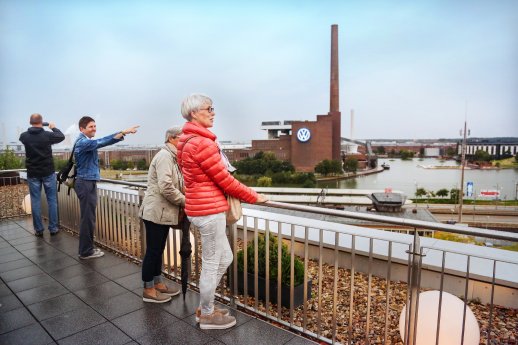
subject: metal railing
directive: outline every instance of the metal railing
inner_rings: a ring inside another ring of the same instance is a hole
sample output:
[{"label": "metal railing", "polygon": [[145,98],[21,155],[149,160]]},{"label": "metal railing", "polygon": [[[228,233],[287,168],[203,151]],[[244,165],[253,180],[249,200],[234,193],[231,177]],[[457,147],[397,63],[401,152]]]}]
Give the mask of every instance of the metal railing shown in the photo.
[{"label": "metal railing", "polygon": [[[419,294],[434,288],[440,291],[435,344],[441,343],[441,312],[443,293],[448,292],[461,297],[464,305],[462,332],[463,339],[467,306],[475,311],[483,343],[497,343],[501,333],[516,334],[516,329],[502,329],[502,324],[518,325],[517,299],[518,289],[518,257],[493,248],[478,247],[480,252],[474,251],[472,246],[460,244],[448,245],[443,241],[419,237],[419,230],[437,230],[461,235],[486,237],[518,243],[518,234],[360,213],[272,202],[268,202],[266,210],[244,208],[244,217],[228,229],[229,241],[234,253],[234,261],[217,290],[219,297],[250,312],[327,343],[358,344],[396,343],[401,341],[398,329],[399,317],[404,305],[408,306],[404,319],[405,344],[418,344]],[[137,261],[142,259],[145,246],[143,226],[138,216],[138,209],[142,199],[145,184],[103,180],[98,189],[97,226],[94,239],[100,244]],[[296,215],[298,211],[308,213],[405,226],[414,228],[413,236],[306,218]],[[79,205],[73,189],[62,188],[58,196],[60,225],[77,233],[79,228]],[[177,254],[180,247],[180,229],[171,229],[164,255],[164,272],[177,279],[181,276],[180,258]],[[196,289],[199,284],[201,261],[201,247],[197,231],[191,229],[195,249],[191,261],[191,287]],[[281,207],[294,215],[279,214],[272,211]],[[302,284],[294,285],[301,268],[303,272]],[[276,269],[270,267],[270,261],[277,262]],[[136,190],[113,187],[117,184]],[[263,277],[260,269],[263,264],[265,268]],[[278,260],[284,253],[286,260]],[[264,256],[257,255],[261,248]]]}]

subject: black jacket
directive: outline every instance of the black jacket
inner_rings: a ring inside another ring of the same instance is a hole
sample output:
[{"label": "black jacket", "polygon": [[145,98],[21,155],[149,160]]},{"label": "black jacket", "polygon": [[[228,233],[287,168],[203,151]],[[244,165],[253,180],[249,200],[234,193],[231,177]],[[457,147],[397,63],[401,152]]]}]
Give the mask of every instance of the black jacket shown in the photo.
[{"label": "black jacket", "polygon": [[64,140],[65,138],[64,134],[57,128],[53,128],[52,132],[46,131],[40,127],[30,127],[26,132],[21,133],[19,140],[24,144],[26,153],[26,159],[27,177],[43,177],[48,176],[55,172],[51,145],[58,143]]}]

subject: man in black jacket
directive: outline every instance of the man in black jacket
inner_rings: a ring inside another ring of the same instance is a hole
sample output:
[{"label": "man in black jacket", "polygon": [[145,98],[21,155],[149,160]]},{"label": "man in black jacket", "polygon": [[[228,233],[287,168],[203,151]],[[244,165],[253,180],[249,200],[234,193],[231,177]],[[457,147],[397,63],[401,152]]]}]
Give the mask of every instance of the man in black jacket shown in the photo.
[{"label": "man in black jacket", "polygon": [[49,231],[52,236],[59,231],[58,226],[57,199],[57,186],[51,145],[61,142],[66,138],[61,131],[55,127],[55,124],[51,122],[48,125],[51,131],[45,131],[43,127],[48,123],[43,123],[41,114],[32,114],[30,118],[31,127],[25,132],[21,134],[19,139],[25,146],[26,157],[27,179],[30,191],[33,225],[36,236],[42,236],[44,229],[43,223],[41,217],[41,187],[44,187],[48,205],[49,219]]}]

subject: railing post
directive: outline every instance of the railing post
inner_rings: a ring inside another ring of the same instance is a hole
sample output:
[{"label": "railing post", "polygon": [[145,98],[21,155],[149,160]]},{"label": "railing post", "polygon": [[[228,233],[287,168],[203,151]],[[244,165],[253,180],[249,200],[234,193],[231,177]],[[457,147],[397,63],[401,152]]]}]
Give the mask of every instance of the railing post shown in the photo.
[{"label": "railing post", "polygon": [[[140,251],[139,255],[142,260],[144,259],[146,244],[146,235],[144,223],[142,218],[139,218],[139,233],[140,247]],[[138,191],[138,210],[142,204],[144,197],[145,193],[144,189],[139,188]]]},{"label": "railing post", "polygon": [[236,224],[227,224],[228,237],[229,241],[234,257],[234,259],[231,264],[228,268],[227,273],[227,286],[229,287],[230,295],[230,304],[231,308],[236,308],[235,297],[236,292],[234,287],[234,283],[236,278],[234,274],[235,270],[237,267],[237,261],[236,252],[237,248],[235,246],[235,231]]},{"label": "railing post", "polygon": [[411,256],[411,264],[409,268],[410,272],[409,283],[409,299],[407,305],[408,320],[407,327],[405,331],[405,345],[416,345],[416,334],[418,314],[418,302],[420,281],[421,265],[421,257],[422,257],[420,245],[420,240],[418,232],[416,228],[414,228],[414,237],[412,251],[408,252]]}]

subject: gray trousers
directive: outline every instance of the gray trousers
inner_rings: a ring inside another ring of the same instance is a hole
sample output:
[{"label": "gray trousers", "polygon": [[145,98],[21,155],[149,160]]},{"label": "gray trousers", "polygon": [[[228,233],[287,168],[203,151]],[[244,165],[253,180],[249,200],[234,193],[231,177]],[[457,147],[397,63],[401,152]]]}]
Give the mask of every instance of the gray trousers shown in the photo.
[{"label": "gray trousers", "polygon": [[197,227],[201,235],[202,257],[202,267],[199,285],[201,314],[206,315],[212,314],[214,307],[214,302],[215,292],[218,285],[228,266],[232,263],[233,257],[232,251],[227,238],[226,231],[226,221],[225,212],[216,214],[197,217],[188,217],[192,224]]},{"label": "gray trousers", "polygon": [[80,178],[77,178],[75,184],[75,191],[79,199],[80,205],[80,213],[79,246],[79,256],[88,256],[93,254],[94,250],[94,233],[96,222],[97,191],[96,181],[84,180]]}]

